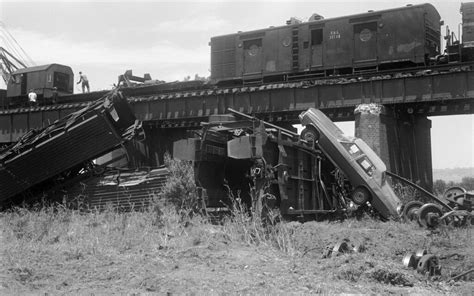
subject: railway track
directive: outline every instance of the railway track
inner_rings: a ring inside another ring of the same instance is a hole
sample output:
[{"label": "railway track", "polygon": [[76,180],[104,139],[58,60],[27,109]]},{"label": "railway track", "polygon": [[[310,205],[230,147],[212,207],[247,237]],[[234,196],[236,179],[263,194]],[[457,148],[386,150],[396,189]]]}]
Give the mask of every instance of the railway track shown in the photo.
[{"label": "railway track", "polygon": [[[252,92],[275,89],[294,89],[330,85],[358,83],[372,81],[384,81],[412,77],[434,76],[446,74],[447,73],[471,71],[474,67],[474,62],[465,62],[461,63],[421,67],[407,68],[401,73],[400,70],[382,71],[371,73],[347,75],[322,77],[294,76],[284,81],[268,83],[246,85],[242,83],[234,85],[225,85],[215,84],[205,81],[194,81],[182,82],[160,83],[154,84],[153,81],[131,87],[120,87],[124,95],[133,103],[154,100],[161,100],[225,94],[235,93]],[[77,109],[87,106],[89,103],[101,98],[107,91],[99,91],[83,94],[76,94],[59,97],[58,103],[43,105],[32,107],[19,107],[0,110],[0,114],[6,114],[30,112],[45,110],[72,109]]]}]

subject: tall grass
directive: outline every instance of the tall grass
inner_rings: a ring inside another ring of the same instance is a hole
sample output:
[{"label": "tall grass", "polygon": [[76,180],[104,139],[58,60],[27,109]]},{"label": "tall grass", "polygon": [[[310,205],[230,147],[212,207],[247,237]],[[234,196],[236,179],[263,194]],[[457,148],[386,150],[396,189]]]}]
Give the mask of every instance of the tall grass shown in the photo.
[{"label": "tall grass", "polygon": [[278,223],[282,220],[280,215],[271,211],[265,215],[262,215],[262,205],[249,209],[242,203],[240,199],[231,197],[232,202],[230,210],[231,214],[224,219],[223,226],[224,231],[229,234],[233,241],[237,241],[248,245],[263,246],[271,247],[290,255],[296,255],[296,248],[294,244],[294,233],[293,229],[289,224],[283,223]]},{"label": "tall grass", "polygon": [[[277,223],[281,217],[277,214],[270,213],[263,218],[261,214],[263,207],[261,203],[260,197],[252,196],[255,201],[251,204],[260,205],[249,209],[242,203],[240,199],[233,196],[229,189],[229,197],[232,202],[229,209],[230,215],[224,217],[220,224],[221,229],[232,242],[243,243],[256,246],[267,246],[274,247],[289,254],[293,254],[296,250],[292,244],[292,230],[283,224]],[[194,213],[205,213],[203,201],[200,200],[196,194],[196,186],[194,182],[193,165],[189,162],[174,160],[166,154],[165,161],[170,172],[170,174],[162,191],[155,199],[155,208],[166,205],[172,205],[180,215],[181,220],[185,220],[189,223],[194,223],[193,219]],[[200,216],[200,223],[212,223],[206,216]]]},{"label": "tall grass", "polygon": [[217,224],[202,213],[201,202],[196,196],[192,164],[167,158],[168,166],[171,173],[162,192],[155,195],[152,204],[147,208],[140,211],[128,212],[120,212],[111,207],[101,210],[90,209],[86,211],[68,208],[65,204],[60,204],[31,208],[15,208],[0,215],[1,238],[5,243],[2,248],[9,266],[26,267],[35,255],[42,252],[50,254],[53,252],[67,260],[79,259],[89,256],[108,256],[117,255],[127,252],[150,252],[169,249],[183,250],[196,245],[224,242],[228,245],[245,245],[257,247],[269,247],[291,255],[296,252],[293,245],[292,230],[288,227],[273,220],[264,224],[261,217],[247,209],[236,199],[232,205],[231,214]]}]

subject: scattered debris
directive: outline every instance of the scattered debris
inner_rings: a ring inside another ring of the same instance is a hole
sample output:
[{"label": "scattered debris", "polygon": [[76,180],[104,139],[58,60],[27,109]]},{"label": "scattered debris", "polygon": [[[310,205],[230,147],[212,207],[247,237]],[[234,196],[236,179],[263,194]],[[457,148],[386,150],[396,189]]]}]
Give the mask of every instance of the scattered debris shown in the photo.
[{"label": "scattered debris", "polygon": [[415,269],[417,266],[419,261],[422,257],[428,253],[426,249],[418,249],[415,254],[411,253],[407,253],[404,257],[402,261],[404,266],[407,267]]},{"label": "scattered debris", "polygon": [[472,269],[471,269],[467,271],[463,272],[460,274],[456,275],[451,278],[451,280],[456,281],[462,279],[466,279],[467,275],[469,275],[469,274],[474,272],[474,268]]},{"label": "scattered debris", "polygon": [[432,229],[444,224],[449,224],[458,227],[473,224],[474,208],[473,209],[474,194],[467,192],[464,188],[455,186],[447,189],[443,195],[443,198],[439,198],[412,182],[404,178],[389,172],[387,172],[388,175],[405,183],[418,190],[437,203],[424,204],[416,199],[405,204],[401,213],[402,218],[406,221],[412,221],[416,220],[421,227]]},{"label": "scattered debris", "polygon": [[410,268],[416,268],[419,258],[417,258],[415,254],[411,253],[407,253],[404,257],[402,261],[404,266]]},{"label": "scattered debris", "polygon": [[439,263],[439,260],[437,256],[432,254],[425,254],[419,261],[417,267],[417,272],[421,274],[425,274],[431,276],[437,275],[441,275],[441,267]]},{"label": "scattered debris", "polygon": [[335,256],[338,256],[339,254],[350,253],[360,253],[365,252],[366,249],[364,244],[360,243],[350,244],[350,240],[346,238],[340,242],[335,244],[334,246],[331,245],[325,248],[322,258],[327,258]]},{"label": "scattered debris", "polygon": [[416,269],[418,273],[430,276],[441,275],[441,267],[439,263],[439,257],[433,254],[428,254],[428,251],[425,249],[419,249],[414,253],[407,253],[402,260],[404,266],[409,268]]}]

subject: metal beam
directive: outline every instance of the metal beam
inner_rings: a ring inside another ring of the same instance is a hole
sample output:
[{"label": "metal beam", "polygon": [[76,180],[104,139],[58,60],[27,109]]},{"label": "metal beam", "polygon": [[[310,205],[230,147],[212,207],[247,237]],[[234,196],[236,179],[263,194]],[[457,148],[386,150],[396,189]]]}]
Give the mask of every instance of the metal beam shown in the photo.
[{"label": "metal beam", "polygon": [[[335,79],[307,82],[281,83],[256,87],[212,88],[165,92],[158,86],[146,86],[124,89],[137,117],[145,123],[165,128],[192,127],[207,119],[209,115],[226,113],[229,108],[248,114],[254,114],[269,122],[297,122],[297,114],[311,107],[322,109],[333,121],[352,120],[354,107],[362,103],[374,103],[390,105],[399,110],[430,116],[465,114],[474,114],[474,70],[461,71],[394,78],[378,77],[361,80],[347,80]],[[15,141],[17,137],[32,128],[37,128],[66,114],[85,106],[87,102],[73,103],[75,95],[67,98],[68,103],[30,108],[20,108],[0,111],[0,142]]]}]

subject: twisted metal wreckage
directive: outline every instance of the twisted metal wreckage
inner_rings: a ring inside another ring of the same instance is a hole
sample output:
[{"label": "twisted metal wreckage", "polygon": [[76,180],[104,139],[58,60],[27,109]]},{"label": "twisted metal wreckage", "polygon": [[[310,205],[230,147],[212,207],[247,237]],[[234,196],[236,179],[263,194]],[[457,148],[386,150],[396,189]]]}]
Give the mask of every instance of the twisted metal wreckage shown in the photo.
[{"label": "twisted metal wreckage", "polygon": [[[384,219],[403,216],[409,219],[418,219],[423,226],[434,227],[442,220],[454,220],[464,225],[472,216],[472,195],[460,189],[452,188],[447,191],[447,203],[409,181],[387,171],[385,164],[365,142],[358,138],[346,136],[322,111],[311,108],[298,116],[304,128],[301,135],[229,108],[230,114],[211,116],[208,123],[202,123],[202,130],[196,131],[197,137],[180,140],[174,143],[173,156],[178,159],[194,161],[195,179],[206,209],[218,209],[229,205],[232,196],[239,196],[247,206],[266,205],[261,209],[276,209],[286,218],[314,218],[318,219],[345,212],[352,208],[373,209]],[[40,130],[32,130],[20,138],[18,142],[0,151],[0,205],[4,207],[37,198],[44,192],[59,187],[65,188],[91,176],[90,172],[97,172],[93,160],[110,152],[132,139],[144,135],[139,121],[135,117],[126,99],[118,90],[113,90],[102,98]],[[107,190],[125,185],[127,192],[138,192],[139,198],[129,197],[126,201],[145,204],[149,194],[143,194],[154,186],[162,186],[165,170],[161,170],[158,174],[154,171],[140,175],[140,180],[119,184],[120,174],[112,178],[118,183],[107,183]],[[403,205],[387,180],[387,175],[416,187],[434,200],[437,204],[414,201]],[[104,199],[95,204],[113,201],[96,180],[93,186],[89,186],[88,194],[94,195],[96,189],[102,190],[99,196]],[[138,185],[144,187],[134,191],[132,187]],[[128,178],[133,177],[134,172],[128,172]],[[116,161],[112,159],[101,167]]]},{"label": "twisted metal wreckage", "polygon": [[137,121],[127,101],[120,92],[113,90],[100,99],[91,103],[86,107],[70,114],[39,130],[31,130],[12,145],[0,151],[0,205],[4,207],[26,201],[33,200],[39,196],[45,191],[60,186],[64,186],[87,176],[87,172],[94,169],[93,160],[119,147],[141,133],[141,122]]},{"label": "twisted metal wreckage", "polygon": [[[349,208],[372,209],[383,219],[403,217],[410,220],[417,219],[424,227],[434,227],[444,220],[452,219],[459,224],[463,224],[472,217],[472,194],[453,188],[447,191],[448,198],[445,202],[412,182],[387,171],[385,164],[363,140],[345,135],[322,111],[311,108],[298,116],[304,128],[301,135],[229,108],[231,114],[212,116],[195,137],[175,142],[173,152],[175,158],[193,161],[195,165],[195,180],[200,189],[200,194],[207,207],[218,208],[229,204],[232,196],[238,196],[246,205],[255,207],[262,204],[268,209],[277,209],[283,217],[305,219],[309,217],[318,219],[332,214],[346,212]],[[394,192],[387,179],[387,175],[416,188],[436,202],[424,204],[418,201],[413,201],[404,205]]]}]

